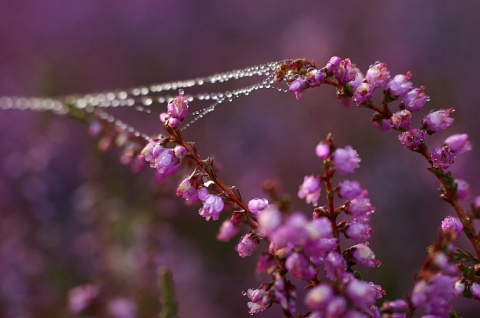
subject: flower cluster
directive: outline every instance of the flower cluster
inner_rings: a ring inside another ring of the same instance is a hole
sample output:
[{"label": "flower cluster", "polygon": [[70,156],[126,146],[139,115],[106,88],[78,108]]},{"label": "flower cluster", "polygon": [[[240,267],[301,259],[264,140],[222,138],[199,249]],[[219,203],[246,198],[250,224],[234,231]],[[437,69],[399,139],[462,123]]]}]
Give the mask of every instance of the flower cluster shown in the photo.
[{"label": "flower cluster", "polygon": [[[179,184],[176,194],[188,204],[202,203],[197,213],[207,221],[223,219],[217,235],[219,241],[228,241],[239,235],[236,251],[241,258],[254,256],[262,242],[269,247],[259,256],[256,268],[258,273],[264,273],[271,279],[243,293],[249,299],[248,306],[250,314],[262,312],[274,304],[280,305],[286,317],[300,316],[309,318],[328,317],[408,317],[417,309],[433,317],[445,317],[451,312],[451,301],[460,294],[480,298],[480,281],[478,277],[478,258],[457,248],[453,243],[460,235],[465,234],[480,258],[480,248],[473,220],[480,218],[480,197],[475,198],[468,216],[458,202],[470,199],[471,187],[465,180],[452,177],[448,170],[458,156],[472,149],[468,134],[455,134],[447,137],[442,144],[429,150],[427,138],[450,127],[453,122],[453,107],[432,111],[419,120],[420,126],[415,126],[414,114],[420,112],[430,99],[423,87],[415,87],[411,81],[411,72],[392,76],[385,63],[375,62],[364,74],[350,60],[333,56],[322,69],[309,60],[287,60],[276,68],[272,82],[287,82],[289,91],[299,100],[307,89],[327,85],[336,87],[338,97],[346,104],[349,99],[356,105],[373,111],[372,122],[381,132],[397,131],[401,146],[420,154],[429,162],[431,172],[440,180],[442,198],[453,206],[458,217],[449,216],[443,221],[438,239],[428,250],[428,256],[418,274],[410,295],[405,299],[379,302],[386,293],[381,286],[361,279],[359,267],[378,267],[380,264],[369,244],[373,231],[370,220],[375,211],[368,194],[359,181],[349,179],[335,180],[334,176],[354,173],[360,166],[361,158],[352,146],[338,147],[330,135],[316,146],[315,153],[322,163],[319,171],[305,176],[297,191],[297,197],[312,206],[311,218],[298,211],[291,211],[273,191],[266,191],[270,198],[256,198],[245,203],[236,188],[226,186],[218,177],[212,159],[201,159],[192,143],[184,140],[178,127],[188,114],[188,103],[183,91],[168,103],[167,112],[159,116],[168,135],[149,140],[139,156],[157,171],[160,179],[171,175],[182,167],[190,165],[193,169]],[[306,314],[297,313],[297,286],[300,281],[307,284],[307,292],[303,301],[310,311]],[[374,91],[377,95],[383,89],[383,96],[380,106],[373,101]],[[249,228],[239,236],[243,226]],[[474,266],[464,265],[468,262],[475,262]],[[99,129],[92,126],[92,132]]]}]

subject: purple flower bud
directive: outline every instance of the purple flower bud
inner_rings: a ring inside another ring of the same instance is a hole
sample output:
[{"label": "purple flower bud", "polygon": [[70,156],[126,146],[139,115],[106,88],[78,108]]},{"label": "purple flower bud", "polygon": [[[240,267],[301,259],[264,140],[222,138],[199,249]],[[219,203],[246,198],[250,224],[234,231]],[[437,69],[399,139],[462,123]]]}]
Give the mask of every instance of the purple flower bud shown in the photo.
[{"label": "purple flower bud", "polygon": [[342,173],[352,173],[355,169],[359,167],[359,163],[361,160],[358,154],[350,145],[345,148],[337,148],[333,154],[333,164],[336,170]]},{"label": "purple flower bud", "polygon": [[261,211],[267,207],[268,205],[268,200],[264,198],[257,198],[250,200],[248,203],[248,208],[251,213],[255,216],[258,217],[260,211]]},{"label": "purple flower bud", "polygon": [[455,179],[455,182],[457,186],[457,196],[458,200],[465,200],[469,199],[470,195],[470,190],[471,192],[470,186],[465,180],[459,179]]},{"label": "purple flower bud", "polygon": [[368,267],[376,267],[380,266],[381,262],[376,259],[375,260],[375,255],[372,250],[368,247],[368,243],[364,243],[366,244],[358,244],[351,247],[348,251],[349,251],[349,255],[354,262],[361,265]]},{"label": "purple flower bud", "polygon": [[234,224],[230,219],[226,219],[222,224],[216,237],[218,239],[217,240],[226,242],[228,241],[236,235],[239,231],[239,227]]},{"label": "purple flower bud", "polygon": [[456,233],[457,237],[463,230],[463,225],[459,218],[451,216],[448,216],[442,221],[441,226],[441,227],[443,231],[452,230]]},{"label": "purple flower bud", "polygon": [[410,90],[402,99],[403,107],[408,110],[412,112],[420,110],[425,104],[430,99],[428,95],[425,95],[424,91],[424,87],[419,87],[421,88],[415,88]]},{"label": "purple flower bud", "polygon": [[187,153],[186,148],[180,145],[177,145],[174,149],[174,153],[177,158],[182,159],[186,154]]},{"label": "purple flower bud", "polygon": [[[219,216],[222,211],[224,207],[224,203],[221,197],[217,195],[209,194],[208,194],[203,201],[203,206],[199,210],[199,214],[203,217],[208,221],[211,219],[215,220],[214,221],[218,220]],[[199,197],[200,199],[200,194]]]},{"label": "purple flower bud", "polygon": [[472,283],[469,288],[470,291],[475,298],[480,299],[480,284],[476,282],[472,282]]},{"label": "purple flower bud", "polygon": [[339,83],[345,84],[355,79],[357,73],[355,65],[351,63],[350,59],[346,58],[348,59],[343,60],[335,71],[334,74]]},{"label": "purple flower bud", "polygon": [[308,86],[308,84],[306,80],[302,78],[298,78],[291,82],[291,83],[289,86],[289,92],[294,92],[297,100],[298,100],[302,97],[303,93],[303,92]]},{"label": "purple flower bud", "polygon": [[319,158],[324,160],[327,159],[330,154],[330,147],[326,142],[322,141],[316,146],[316,154]]},{"label": "purple flower bud", "polygon": [[363,197],[359,197],[352,199],[346,206],[346,211],[350,214],[355,217],[360,217],[366,215],[368,215],[374,213],[375,209],[371,204],[369,198]]},{"label": "purple flower bud", "polygon": [[337,296],[332,299],[326,306],[325,310],[325,316],[321,316],[321,318],[328,317],[345,317],[343,315],[347,309],[347,302],[345,298],[343,297]]},{"label": "purple flower bud", "polygon": [[405,311],[408,309],[408,304],[405,300],[401,299],[398,300],[386,302],[383,304],[383,308],[388,311],[396,312],[400,312]]},{"label": "purple flower bud", "polygon": [[386,119],[382,118],[379,118],[375,116],[372,119],[372,123],[374,127],[383,132],[389,132],[392,130],[392,126],[390,121]]},{"label": "purple flower bud", "polygon": [[277,268],[277,264],[274,258],[271,254],[264,253],[258,258],[256,266],[256,272],[259,273],[266,272],[270,274]]},{"label": "purple flower bud", "polygon": [[340,65],[342,61],[342,59],[341,58],[337,56],[333,56],[332,59],[331,57],[325,68],[326,70],[329,74],[333,74],[338,68]]},{"label": "purple flower bud", "polygon": [[248,297],[251,301],[247,303],[248,308],[251,315],[261,312],[268,308],[272,305],[273,299],[266,290],[267,286],[263,286],[258,289],[250,289],[249,288],[247,292],[243,292],[243,295]]},{"label": "purple flower bud", "polygon": [[302,280],[310,281],[315,277],[316,273],[315,269],[312,265],[308,263],[304,256],[298,253],[292,253],[286,260],[285,265],[289,272],[295,277]]},{"label": "purple flower bud", "polygon": [[430,112],[427,116],[425,116],[422,122],[422,128],[426,130],[429,133],[433,133],[447,128],[453,123],[454,119],[449,116],[454,110],[453,108],[449,108],[449,109]]},{"label": "purple flower bud", "polygon": [[466,286],[465,287],[465,283],[461,280],[457,280],[454,285],[455,292],[455,296],[457,297],[461,295],[464,291]]},{"label": "purple flower bud", "polygon": [[431,154],[431,156],[432,166],[436,168],[443,169],[447,169],[454,163],[455,155],[448,146],[441,146],[443,147],[438,147],[434,148]]},{"label": "purple flower bud", "polygon": [[412,85],[413,84],[409,81],[411,77],[411,73],[407,72],[406,76],[401,74],[395,76],[388,84],[387,82],[387,88],[389,91],[390,95],[397,98],[401,98],[407,94],[410,89]]},{"label": "purple flower bud", "polygon": [[321,186],[319,178],[314,176],[305,176],[302,184],[299,188],[299,190],[297,194],[300,199],[305,199],[307,204],[310,204],[317,205],[320,194],[321,188]]},{"label": "purple flower bud", "polygon": [[[172,173],[172,171],[176,171],[175,167],[180,164],[180,160],[175,155],[172,149],[165,148],[164,147],[162,151],[161,151],[153,162],[153,167],[155,167],[160,174],[164,174],[168,175]],[[155,147],[154,150],[152,151],[155,151]]]},{"label": "purple flower bud", "polygon": [[93,137],[99,135],[103,128],[103,126],[100,122],[95,120],[91,122],[88,128],[88,134]]},{"label": "purple flower bud", "polygon": [[[278,249],[286,247],[299,246],[303,245],[308,235],[307,230],[308,221],[305,216],[301,213],[296,212],[296,213],[291,214],[284,224],[275,231],[270,235],[271,243]],[[260,216],[262,218],[263,211]]]},{"label": "purple flower bud", "polygon": [[116,298],[114,299],[109,301],[107,306],[108,310],[108,311],[111,315],[111,317],[120,318],[132,318],[137,317],[137,307],[135,303],[131,300],[127,298]]},{"label": "purple flower bud", "polygon": [[68,296],[69,300],[68,301],[68,307],[70,312],[74,314],[79,314],[83,313],[93,306],[98,299],[100,295],[100,290],[98,286],[94,285],[84,285],[73,288],[69,291]]},{"label": "purple flower bud", "polygon": [[406,131],[401,133],[398,137],[401,143],[404,148],[413,149],[414,149],[421,145],[425,140],[426,132],[423,130],[415,128],[411,128]]},{"label": "purple flower bud", "polygon": [[423,280],[418,281],[415,285],[411,295],[411,301],[414,307],[418,307],[422,306],[427,314],[429,314],[444,317],[448,316],[451,310],[451,302],[455,296],[455,290],[454,285],[457,279],[452,277],[440,274],[436,274],[427,282]]},{"label": "purple flower bud", "polygon": [[319,70],[317,70],[317,71],[313,77],[313,79],[309,81],[309,86],[312,87],[317,87],[324,83],[325,79],[325,74],[323,71]]},{"label": "purple flower bud", "polygon": [[239,256],[243,258],[253,255],[257,249],[259,245],[259,241],[257,237],[251,232],[248,233],[242,237],[240,241],[236,247],[236,250]]},{"label": "purple flower bud", "polygon": [[259,232],[264,235],[268,236],[272,233],[278,228],[279,228],[282,222],[282,217],[280,212],[273,206],[269,206],[262,210],[259,215],[258,218]]},{"label": "purple flower bud", "polygon": [[358,181],[354,181],[344,180],[339,184],[338,193],[340,197],[345,199],[347,200],[351,200],[357,197],[363,197],[367,195],[368,193],[367,191],[362,189],[360,184]]},{"label": "purple flower bud", "polygon": [[444,142],[454,153],[459,155],[469,151],[473,148],[472,147],[467,134],[455,134],[447,138]]},{"label": "purple flower bud", "polygon": [[330,251],[325,258],[325,270],[327,278],[328,278],[333,281],[339,278],[343,277],[346,272],[346,262],[342,255],[334,251]]},{"label": "purple flower bud", "polygon": [[349,84],[352,91],[356,91],[356,90],[361,83],[363,82],[364,78],[363,74],[361,72],[357,67],[355,70],[356,71],[356,75],[354,79],[347,84]]},{"label": "purple flower bud", "polygon": [[353,93],[352,98],[353,102],[358,106],[364,103],[367,103],[372,98],[373,92],[373,86],[363,82],[356,89]]},{"label": "purple flower bud", "polygon": [[393,127],[398,128],[396,129],[402,128],[406,128],[410,126],[411,122],[412,115],[410,111],[406,110],[402,110],[392,114],[391,118],[390,116],[390,121]]},{"label": "purple flower bud", "polygon": [[376,296],[374,291],[370,285],[364,281],[360,281],[354,278],[346,287],[346,295],[354,305],[359,307],[365,309],[374,304],[376,300]]},{"label": "purple flower bud", "polygon": [[305,297],[305,304],[311,309],[322,309],[326,307],[326,306],[334,296],[332,288],[326,284],[321,284],[311,289],[310,289]]},{"label": "purple flower bud", "polygon": [[188,114],[188,104],[187,100],[183,97],[184,92],[181,89],[178,96],[168,103],[167,108],[167,114],[172,118],[174,118],[180,121],[182,121]]},{"label": "purple flower bud", "polygon": [[459,271],[455,264],[450,263],[448,256],[445,253],[441,252],[436,252],[431,258],[433,264],[444,274],[446,274],[450,276],[455,276],[459,274]]},{"label": "purple flower bud", "polygon": [[186,201],[187,204],[191,204],[197,201],[198,199],[198,192],[194,185],[193,184],[191,179],[189,178],[185,178],[180,184],[177,189],[176,194],[178,196],[182,198]]},{"label": "purple flower bud", "polygon": [[370,239],[373,229],[363,220],[362,220],[355,219],[350,222],[349,223],[345,233],[347,237],[353,240],[360,241],[365,241],[369,239]]},{"label": "purple flower bud", "polygon": [[385,63],[376,62],[376,63],[369,68],[365,76],[365,81],[373,87],[376,88],[383,86],[384,86],[390,77],[390,75],[389,71],[388,71]]}]

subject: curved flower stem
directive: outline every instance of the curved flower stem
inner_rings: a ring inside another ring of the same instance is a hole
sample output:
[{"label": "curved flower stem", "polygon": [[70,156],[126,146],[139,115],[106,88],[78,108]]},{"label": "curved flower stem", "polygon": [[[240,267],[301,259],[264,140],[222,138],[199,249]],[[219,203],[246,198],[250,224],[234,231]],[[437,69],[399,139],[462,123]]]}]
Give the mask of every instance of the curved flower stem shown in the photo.
[{"label": "curved flower stem", "polygon": [[212,162],[209,163],[201,159],[196,150],[192,144],[184,140],[179,129],[170,127],[165,125],[164,127],[167,132],[171,135],[173,141],[184,147],[187,151],[197,167],[204,171],[217,186],[221,189],[222,193],[232,201],[236,203],[241,209],[245,211],[246,215],[245,223],[247,223],[251,228],[255,230],[258,228],[258,224],[253,216],[248,211],[248,207],[244,201],[237,195],[221,180],[217,177],[214,171]]}]

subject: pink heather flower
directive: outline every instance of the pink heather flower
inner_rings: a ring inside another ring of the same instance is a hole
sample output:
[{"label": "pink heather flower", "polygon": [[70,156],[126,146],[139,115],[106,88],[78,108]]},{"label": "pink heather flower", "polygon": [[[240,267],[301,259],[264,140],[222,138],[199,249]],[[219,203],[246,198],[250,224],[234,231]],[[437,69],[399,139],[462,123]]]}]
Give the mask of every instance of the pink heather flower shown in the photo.
[{"label": "pink heather flower", "polygon": [[420,280],[415,285],[411,295],[411,301],[413,306],[418,307],[423,307],[426,313],[426,314],[435,315],[441,317],[448,317],[451,310],[451,302],[455,296],[456,292],[454,286],[456,278],[440,274],[437,274],[430,279],[430,281]]},{"label": "pink heather flower", "polygon": [[135,303],[131,300],[127,298],[116,298],[110,301],[109,301],[107,306],[108,310],[111,315],[111,317],[118,318],[133,318],[137,317],[137,308]]},{"label": "pink heather flower", "polygon": [[290,215],[284,224],[277,228],[270,236],[271,242],[271,246],[276,250],[286,247],[300,246],[304,243],[306,239],[308,234],[307,229],[308,221],[304,215],[297,212]]},{"label": "pink heather flower", "polygon": [[476,282],[472,282],[469,289],[472,294],[475,298],[480,299],[480,284]]},{"label": "pink heather flower", "polygon": [[427,116],[425,116],[422,122],[422,128],[426,130],[428,133],[432,133],[440,131],[445,129],[449,127],[453,123],[454,119],[449,116],[454,110],[453,108],[449,108],[449,109],[430,112]]},{"label": "pink heather flower", "polygon": [[358,241],[364,241],[369,240],[373,231],[373,230],[365,220],[362,220],[354,219],[350,222],[349,223],[345,233],[347,237],[353,240]]},{"label": "pink heather flower", "polygon": [[203,201],[199,193],[199,197],[203,202],[203,206],[199,210],[199,214],[203,217],[208,221],[211,219],[215,220],[214,221],[218,220],[219,216],[222,211],[224,207],[224,203],[222,199],[219,195],[207,194]]},{"label": "pink heather flower", "polygon": [[303,250],[306,255],[310,257],[311,262],[315,265],[319,265],[318,262],[323,262],[322,258],[324,257],[325,253],[334,249],[338,246],[338,239],[333,237],[333,230],[332,225],[329,219],[325,217],[320,217],[322,218],[315,219],[309,222],[306,226],[306,237],[303,243]]},{"label": "pink heather flower", "polygon": [[326,307],[326,306],[334,296],[332,288],[326,284],[321,284],[311,289],[310,289],[305,297],[305,304],[311,309],[321,309]]},{"label": "pink heather flower", "polygon": [[389,132],[392,130],[392,126],[390,121],[386,119],[382,118],[377,118],[373,117],[372,119],[372,123],[375,128],[383,132]]},{"label": "pink heather flower", "polygon": [[317,87],[324,83],[326,77],[324,72],[320,70],[315,70],[312,74],[308,74],[307,76],[307,80],[309,87]]},{"label": "pink heather flower", "polygon": [[324,160],[327,159],[330,154],[330,147],[326,142],[322,141],[316,146],[316,154],[319,158]]},{"label": "pink heather flower", "polygon": [[218,239],[217,240],[226,242],[230,240],[232,238],[239,232],[239,227],[233,223],[230,219],[226,219],[222,224],[216,237]]},{"label": "pink heather flower", "polygon": [[381,262],[376,259],[375,260],[375,255],[372,250],[368,247],[368,243],[364,243],[366,244],[359,244],[355,245],[348,249],[348,253],[351,258],[352,261],[358,264],[368,267],[376,267],[380,266]]},{"label": "pink heather flower", "polygon": [[384,309],[387,311],[391,311],[395,313],[398,312],[402,312],[407,310],[408,308],[408,304],[405,300],[401,299],[398,300],[385,302],[382,307]]},{"label": "pink heather flower", "polygon": [[[159,173],[168,175],[174,171],[176,171],[176,165],[177,167],[180,163],[180,159],[176,157],[174,152],[172,149],[164,148],[163,149],[158,155],[151,163],[152,167],[156,168]],[[155,151],[155,147],[153,151]]]},{"label": "pink heather flower", "polygon": [[334,73],[335,77],[339,82],[340,83],[344,84],[349,82],[355,79],[357,73],[355,65],[351,63],[350,59],[346,58],[348,59],[343,60],[335,71]]},{"label": "pink heather flower", "polygon": [[302,185],[300,185],[299,190],[297,194],[300,199],[305,199],[307,204],[310,204],[317,205],[320,194],[321,186],[319,178],[314,176],[305,176]]},{"label": "pink heather flower", "polygon": [[390,116],[390,121],[393,127],[398,128],[396,129],[402,128],[406,128],[410,126],[411,124],[411,120],[412,116],[411,112],[405,109],[405,110],[398,111],[392,114],[391,118]]},{"label": "pink heather flower", "polygon": [[181,159],[185,156],[187,152],[186,148],[180,145],[178,145],[173,149],[174,153],[177,158]]},{"label": "pink heather flower", "polygon": [[263,311],[271,306],[273,302],[273,298],[267,290],[267,286],[265,285],[258,289],[248,289],[248,291],[243,293],[243,295],[248,297],[251,301],[247,303],[248,308],[251,315],[256,314]]},{"label": "pink heather flower", "polygon": [[347,296],[354,305],[359,307],[363,309],[367,309],[368,308],[375,303],[377,299],[375,290],[366,282],[357,279],[353,279],[347,286],[345,291]]},{"label": "pink heather flower", "polygon": [[291,253],[286,260],[285,265],[288,270],[292,275],[298,279],[309,281],[313,279],[316,275],[315,269],[312,265],[308,263],[304,256],[298,253]]},{"label": "pink heather flower", "polygon": [[333,281],[337,279],[342,278],[346,273],[346,262],[342,255],[334,251],[330,251],[325,258],[325,271],[327,278]]},{"label": "pink heather flower", "polygon": [[351,200],[357,197],[363,197],[367,195],[368,193],[366,190],[362,189],[360,183],[357,181],[344,180],[339,184],[338,191],[339,196],[347,200]]},{"label": "pink heather flower", "polygon": [[259,213],[268,206],[268,200],[264,198],[257,198],[250,200],[248,203],[248,208],[251,213],[256,217],[258,217]]},{"label": "pink heather flower", "polygon": [[68,296],[68,305],[69,311],[73,314],[79,314],[83,313],[91,307],[98,299],[100,295],[100,290],[98,286],[94,285],[84,285],[73,288],[69,291]]},{"label": "pink heather flower", "polygon": [[358,197],[351,200],[351,201],[347,203],[346,208],[347,213],[348,213],[355,217],[360,217],[366,215],[368,215],[374,213],[375,209],[371,204],[369,198],[363,197]]},{"label": "pink heather flower", "polygon": [[469,151],[473,148],[472,147],[467,134],[454,134],[447,138],[444,142],[455,154],[459,155]]},{"label": "pink heather flower", "polygon": [[373,87],[367,83],[362,82],[356,89],[353,93],[352,98],[353,102],[358,106],[364,103],[367,103],[372,98],[373,92]]},{"label": "pink heather flower", "polygon": [[457,297],[463,294],[464,291],[466,286],[464,282],[460,279],[456,281],[454,285],[455,292],[455,296]]},{"label": "pink heather flower", "polygon": [[405,96],[408,92],[412,86],[412,83],[409,81],[411,77],[411,73],[409,72],[408,71],[406,75],[401,74],[397,75],[391,80],[387,84],[387,88],[391,96],[397,98],[401,98]]},{"label": "pink heather flower", "polygon": [[430,99],[428,95],[425,95],[424,91],[424,87],[419,87],[421,88],[414,88],[409,91],[408,92],[402,99],[402,103],[404,108],[412,112],[420,110],[425,104]]},{"label": "pink heather flower", "polygon": [[187,100],[186,100],[183,95],[184,93],[181,89],[178,96],[168,103],[167,108],[167,114],[171,117],[169,118],[174,118],[180,121],[182,121],[188,114],[188,104]]},{"label": "pink heather flower", "polygon": [[363,74],[361,72],[357,67],[355,70],[356,71],[356,75],[354,79],[348,83],[351,89],[351,91],[355,91],[362,82],[363,82],[364,78]]},{"label": "pink heather flower", "polygon": [[414,149],[421,145],[425,140],[426,132],[423,130],[415,128],[411,128],[406,131],[401,133],[397,138],[401,141],[400,142],[404,148],[413,149]]},{"label": "pink heather flower", "polygon": [[318,317],[320,318],[329,317],[347,317],[343,315],[347,309],[347,301],[344,297],[338,296],[336,296],[328,303],[324,311],[326,315],[322,315]]},{"label": "pink heather flower", "polygon": [[198,192],[194,185],[192,183],[192,179],[188,177],[183,180],[178,187],[176,193],[176,195],[184,199],[185,200],[187,204],[191,204],[195,203],[198,199]]},{"label": "pink heather flower", "polygon": [[259,273],[266,272],[266,273],[270,274],[277,268],[277,264],[274,258],[271,254],[264,253],[258,258],[256,266],[256,272]]},{"label": "pink heather flower", "polygon": [[253,255],[257,249],[259,245],[259,241],[257,237],[251,232],[248,233],[242,237],[240,241],[236,247],[236,250],[239,256],[243,258]]},{"label": "pink heather flower", "polygon": [[333,164],[336,170],[342,173],[352,173],[355,169],[359,167],[359,163],[361,160],[358,154],[350,145],[345,148],[337,148],[333,154]]},{"label": "pink heather flower", "polygon": [[290,83],[289,88],[289,92],[294,92],[297,100],[299,100],[302,96],[304,91],[308,86],[308,84],[306,80],[302,78],[298,78],[296,79]]},{"label": "pink heather flower", "polygon": [[439,268],[441,272],[450,276],[455,276],[459,274],[459,271],[455,264],[451,263],[448,257],[445,253],[441,252],[436,252],[432,257],[432,263]]},{"label": "pink heather flower", "polygon": [[442,221],[441,226],[441,227],[443,231],[452,230],[456,233],[457,237],[463,230],[463,225],[459,218],[451,216],[448,216]]},{"label": "pink heather flower", "polygon": [[332,59],[331,57],[325,68],[326,70],[329,74],[333,74],[339,67],[342,61],[342,59],[341,58],[337,56],[333,56]]},{"label": "pink heather flower", "polygon": [[282,216],[279,210],[273,206],[268,206],[260,212],[258,218],[259,232],[267,236],[271,235],[275,230],[279,228],[282,222]]},{"label": "pink heather flower", "polygon": [[383,86],[384,86],[390,77],[390,75],[389,71],[388,71],[385,63],[376,62],[374,65],[371,65],[367,72],[365,76],[365,81],[373,87],[376,88]]},{"label": "pink heather flower", "polygon": [[465,180],[459,179],[455,179],[455,182],[457,186],[457,196],[458,200],[465,200],[469,199],[470,195],[470,190],[471,192],[470,186]]},{"label": "pink heather flower", "polygon": [[438,147],[434,148],[431,154],[431,156],[432,166],[436,168],[443,169],[441,170],[447,169],[454,163],[455,155],[448,146],[441,146],[443,147]]}]

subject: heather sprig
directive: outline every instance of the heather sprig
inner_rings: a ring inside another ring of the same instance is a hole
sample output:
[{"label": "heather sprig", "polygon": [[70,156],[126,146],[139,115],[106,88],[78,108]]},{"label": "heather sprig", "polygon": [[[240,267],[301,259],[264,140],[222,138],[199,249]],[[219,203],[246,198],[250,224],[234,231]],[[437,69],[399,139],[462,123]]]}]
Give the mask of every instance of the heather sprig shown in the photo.
[{"label": "heather sprig", "polygon": [[[480,298],[480,236],[473,221],[480,218],[480,197],[474,198],[467,211],[460,203],[470,198],[471,188],[466,180],[456,178],[448,170],[460,155],[472,149],[467,133],[450,135],[441,145],[427,146],[429,136],[449,128],[454,123],[453,108],[431,111],[422,118],[420,126],[414,126],[413,116],[430,100],[424,87],[414,87],[410,72],[392,76],[385,63],[375,62],[364,74],[349,60],[334,56],[321,69],[312,61],[301,59],[276,62],[192,80],[154,85],[115,92],[66,97],[58,100],[44,99],[0,98],[0,107],[52,111],[90,123],[89,134],[100,136],[99,147],[104,151],[115,145],[122,149],[121,162],[138,171],[148,165],[156,171],[158,182],[186,170],[175,192],[188,205],[199,205],[198,214],[207,221],[222,221],[217,236],[218,241],[228,241],[240,235],[235,250],[241,258],[255,256],[263,243],[267,250],[258,256],[256,271],[269,277],[257,287],[242,293],[249,299],[248,306],[250,314],[257,314],[278,303],[286,317],[411,317],[417,310],[433,317],[447,317],[452,311],[451,301],[456,297]],[[358,107],[373,111],[371,119],[373,126],[384,132],[396,131],[402,147],[425,157],[431,171],[440,182],[440,197],[451,205],[456,215],[444,218],[436,241],[428,247],[428,254],[416,276],[411,292],[403,299],[382,301],[387,292],[379,285],[362,279],[360,267],[379,267],[380,263],[369,244],[374,231],[369,222],[376,210],[368,194],[358,181],[343,177],[355,172],[362,162],[359,153],[350,145],[338,146],[331,133],[312,150],[318,158],[318,170],[310,172],[299,185],[297,196],[311,206],[310,214],[290,210],[288,201],[278,194],[271,182],[265,186],[266,196],[245,201],[236,187],[228,185],[219,177],[214,158],[203,158],[196,149],[195,143],[184,139],[182,130],[215,108],[219,104],[261,88],[273,88],[294,93],[298,101],[308,89],[332,85],[343,105],[349,105],[350,101]],[[148,136],[108,114],[105,107],[134,106],[141,109],[168,102],[166,112],[159,114],[164,132],[156,136]],[[264,76],[260,82],[244,88],[218,93],[188,95],[183,91],[195,85],[228,81],[250,76]],[[73,289],[70,298],[71,312],[81,313],[95,305],[100,290],[94,284]],[[189,103],[196,100],[213,100],[212,106],[195,113],[190,123],[182,124],[189,115]],[[472,246],[474,253],[458,248],[455,244],[460,235],[466,235]],[[297,287],[306,284],[307,293],[304,299],[298,300]],[[300,300],[307,306],[307,312],[301,314],[297,306]],[[168,91],[178,91],[177,96],[161,95]],[[287,90],[278,87],[282,81],[287,83]],[[378,103],[373,100],[376,95],[382,95]]]}]

